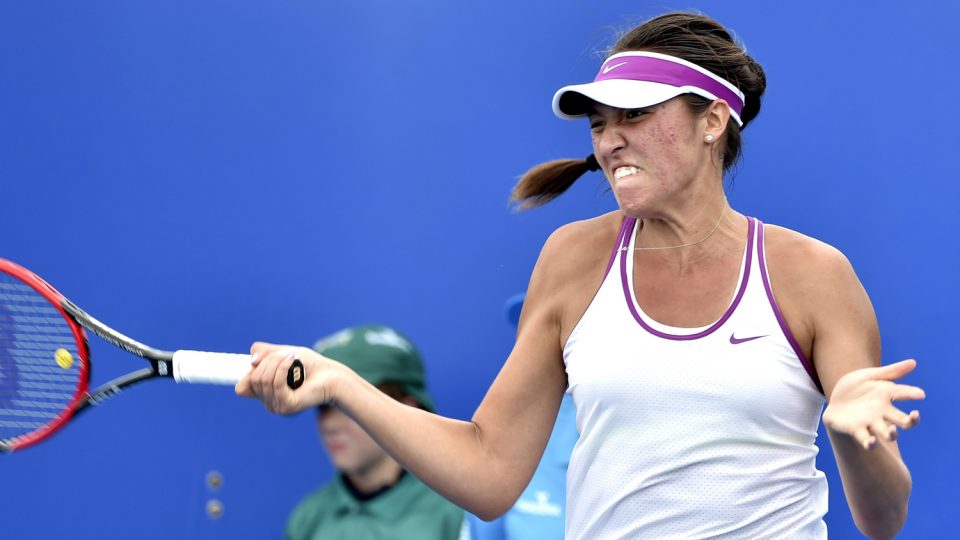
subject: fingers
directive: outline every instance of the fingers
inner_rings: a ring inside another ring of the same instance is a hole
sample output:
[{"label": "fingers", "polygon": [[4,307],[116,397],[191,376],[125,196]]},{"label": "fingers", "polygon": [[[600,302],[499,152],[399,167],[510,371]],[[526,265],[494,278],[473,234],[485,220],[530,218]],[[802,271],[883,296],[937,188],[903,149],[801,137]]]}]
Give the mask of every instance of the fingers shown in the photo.
[{"label": "fingers", "polygon": [[925,390],[915,386],[899,384],[894,386],[891,392],[891,399],[895,401],[908,400],[920,400],[925,399]]},{"label": "fingers", "polygon": [[918,423],[920,418],[919,411],[915,410],[908,414],[894,407],[890,407],[890,409],[884,413],[883,419],[888,423],[899,427],[903,429],[909,429],[913,427]]},{"label": "fingers", "polygon": [[276,348],[263,357],[253,371],[253,391],[259,397],[270,412],[283,414],[288,411],[285,406],[288,390],[284,382],[278,386],[277,382],[281,377],[285,380],[287,370],[295,357],[295,351],[291,348]]},{"label": "fingers", "polygon": [[888,411],[885,412],[882,419],[878,419],[854,431],[853,436],[862,447],[868,450],[873,448],[878,441],[895,441],[899,435],[898,427],[904,429],[910,429],[918,423],[920,418],[919,411],[914,410],[907,414],[892,406]]},{"label": "fingers", "polygon": [[259,399],[266,405],[269,411],[272,400],[269,394],[271,390],[268,386],[264,384],[268,377],[266,374],[272,372],[273,365],[270,361],[270,355],[261,351],[252,353],[252,368],[247,378],[249,383],[251,396]]},{"label": "fingers", "polygon": [[877,439],[872,435],[868,429],[865,426],[858,429],[852,434],[854,438],[860,446],[867,450],[871,449],[876,445]]},{"label": "fingers", "polygon": [[874,448],[879,441],[895,441],[898,433],[895,425],[888,424],[880,419],[866,426],[861,427],[854,431],[852,435],[859,445],[866,450],[870,450]]},{"label": "fingers", "polygon": [[887,365],[874,368],[867,368],[866,371],[871,379],[896,380],[901,378],[913,371],[916,367],[916,360],[912,359],[909,359]]},{"label": "fingers", "polygon": [[879,419],[870,424],[869,429],[871,433],[877,440],[892,441],[896,439],[897,435],[896,426],[889,424],[881,419]]},{"label": "fingers", "polygon": [[[341,364],[326,358],[309,348],[261,343],[255,343],[251,348],[251,371],[236,384],[235,391],[239,396],[258,398],[270,412],[281,414],[291,414],[308,407],[331,403],[336,397],[337,388],[356,374]],[[288,375],[295,359],[303,363],[303,381],[295,391],[288,386]]]},{"label": "fingers", "polygon": [[909,359],[886,366],[856,370],[847,374],[836,385],[829,405],[823,416],[824,423],[832,433],[845,434],[866,450],[873,449],[880,441],[891,442],[897,440],[900,429],[911,429],[919,422],[920,416],[916,409],[907,414],[894,406],[894,402],[908,400],[921,400],[925,398],[925,391],[920,387],[894,382],[916,369],[916,360]]},{"label": "fingers", "polygon": [[286,375],[295,357],[297,348],[289,346],[258,342],[251,345],[251,371],[236,384],[235,390],[238,395],[245,397],[253,397],[261,400],[269,412],[284,414],[291,412],[291,396],[286,384]]},{"label": "fingers", "polygon": [[265,342],[256,342],[252,344],[250,351],[252,357],[262,358],[267,355],[282,349],[287,349],[291,348],[290,346],[274,344]]},{"label": "fingers", "polygon": [[253,374],[265,355],[279,346],[263,342],[257,342],[252,345],[250,350],[251,358],[251,371],[235,384],[235,393],[240,396],[245,397],[257,397],[254,387],[255,380]]},{"label": "fingers", "polygon": [[238,381],[235,386],[235,393],[242,397],[254,397],[250,386],[249,378],[249,374],[247,374]]},{"label": "fingers", "polygon": [[276,365],[276,369],[273,372],[273,379],[269,382],[273,390],[274,402],[270,408],[271,412],[286,414],[292,411],[291,402],[291,393],[286,382],[288,372],[293,362],[296,358],[296,352],[292,350],[288,350],[282,352],[282,360]]}]

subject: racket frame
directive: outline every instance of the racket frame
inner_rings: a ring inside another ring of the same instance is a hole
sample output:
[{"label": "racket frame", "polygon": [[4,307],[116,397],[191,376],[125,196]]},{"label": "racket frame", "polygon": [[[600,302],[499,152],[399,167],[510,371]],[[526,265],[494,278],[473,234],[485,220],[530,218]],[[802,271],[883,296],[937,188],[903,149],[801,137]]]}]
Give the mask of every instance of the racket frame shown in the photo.
[{"label": "racket frame", "polygon": [[[34,431],[0,442],[0,451],[9,452],[27,447],[42,441],[60,429],[76,415],[113,397],[132,385],[152,378],[163,377],[173,377],[173,353],[153,348],[137,341],[113,329],[86,313],[48,283],[30,270],[0,257],[0,271],[14,277],[32,288],[54,306],[67,323],[76,342],[80,362],[77,387],[70,401],[54,419]],[[85,329],[89,330],[106,341],[148,361],[150,366],[112,379],[90,391],[89,386],[92,373],[88,338]]]},{"label": "racket frame", "polygon": [[[80,361],[77,386],[69,402],[54,419],[31,432],[0,441],[0,452],[10,452],[30,446],[48,438],[78,414],[120,393],[130,386],[152,378],[173,378],[178,382],[224,384],[236,384],[250,369],[250,355],[182,350],[174,352],[153,348],[116,331],[88,314],[32,271],[0,257],[0,271],[28,285],[54,306],[68,325],[75,340]],[[91,370],[89,342],[85,330],[89,330],[109,343],[148,361],[149,366],[107,381],[93,390],[89,389]],[[295,358],[287,373],[287,385],[293,391],[304,383],[306,375],[302,361]]]}]

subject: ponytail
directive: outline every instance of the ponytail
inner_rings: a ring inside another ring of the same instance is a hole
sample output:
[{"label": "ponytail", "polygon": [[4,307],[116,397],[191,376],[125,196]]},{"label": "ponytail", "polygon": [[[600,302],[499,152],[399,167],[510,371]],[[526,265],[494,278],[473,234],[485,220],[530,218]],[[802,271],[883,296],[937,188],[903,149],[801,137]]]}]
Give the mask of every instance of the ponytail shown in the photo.
[{"label": "ponytail", "polygon": [[547,203],[566,191],[577,179],[587,172],[600,170],[600,166],[593,154],[584,159],[562,159],[543,163],[532,168],[523,175],[514,187],[510,199],[519,210],[527,210]]}]

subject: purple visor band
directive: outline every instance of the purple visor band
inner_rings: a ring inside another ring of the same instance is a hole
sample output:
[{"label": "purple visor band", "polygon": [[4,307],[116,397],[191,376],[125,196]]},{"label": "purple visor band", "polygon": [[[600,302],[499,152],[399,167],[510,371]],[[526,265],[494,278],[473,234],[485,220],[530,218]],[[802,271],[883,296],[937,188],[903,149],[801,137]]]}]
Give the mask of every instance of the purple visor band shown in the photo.
[{"label": "purple visor band", "polygon": [[622,79],[655,82],[677,87],[696,87],[704,90],[725,101],[739,116],[743,109],[743,99],[737,92],[721,82],[716,77],[703,73],[686,62],[680,63],[675,60],[662,57],[626,55],[615,55],[607,60],[601,68],[595,80]]},{"label": "purple visor band", "polygon": [[[582,98],[569,101],[566,96],[573,98],[577,94],[611,106],[624,108],[619,101],[652,105],[685,93],[693,93],[709,99],[722,99],[728,104],[737,123],[741,125],[740,116],[744,107],[744,97],[742,92],[729,82],[701,67],[677,57],[656,53],[633,51],[614,55],[605,60],[593,83],[567,86],[556,93],[553,107],[559,116],[569,118],[583,115],[584,111],[579,110]],[[640,83],[633,86],[631,80]]]}]

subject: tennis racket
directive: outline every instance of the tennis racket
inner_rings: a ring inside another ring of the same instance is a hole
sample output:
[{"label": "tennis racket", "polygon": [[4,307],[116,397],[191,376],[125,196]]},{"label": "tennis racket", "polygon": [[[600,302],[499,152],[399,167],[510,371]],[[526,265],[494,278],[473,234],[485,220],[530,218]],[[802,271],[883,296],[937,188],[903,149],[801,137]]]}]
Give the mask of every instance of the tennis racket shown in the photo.
[{"label": "tennis racket", "polygon": [[[90,316],[32,272],[10,261],[0,258],[0,451],[13,452],[47,439],[80,413],[123,391],[129,386],[153,378],[172,378],[179,383],[234,385],[251,369],[250,355],[180,350],[171,352],[155,349],[123,335]],[[86,329],[114,345],[147,360],[149,366],[116,378],[90,391],[91,364]],[[302,363],[296,359],[288,372],[287,383],[292,390],[302,385],[304,376]]]}]

